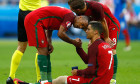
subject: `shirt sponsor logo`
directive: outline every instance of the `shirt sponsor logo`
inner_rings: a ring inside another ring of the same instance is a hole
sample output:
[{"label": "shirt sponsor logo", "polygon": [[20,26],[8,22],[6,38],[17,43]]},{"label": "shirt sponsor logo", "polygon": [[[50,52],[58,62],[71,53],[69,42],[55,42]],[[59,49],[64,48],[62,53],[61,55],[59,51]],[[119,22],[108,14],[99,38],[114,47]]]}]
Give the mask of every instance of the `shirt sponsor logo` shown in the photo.
[{"label": "shirt sponsor logo", "polygon": [[109,45],[108,45],[101,46],[105,49],[110,48],[110,46]]},{"label": "shirt sponsor logo", "polygon": [[69,21],[66,22],[67,27],[68,29],[71,25],[71,22]]}]

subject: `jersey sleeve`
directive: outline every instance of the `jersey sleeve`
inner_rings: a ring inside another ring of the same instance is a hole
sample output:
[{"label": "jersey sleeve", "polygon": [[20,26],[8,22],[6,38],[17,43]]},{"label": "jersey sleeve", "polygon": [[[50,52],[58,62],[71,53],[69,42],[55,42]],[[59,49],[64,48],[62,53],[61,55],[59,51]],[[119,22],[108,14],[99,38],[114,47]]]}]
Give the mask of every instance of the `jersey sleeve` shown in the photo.
[{"label": "jersey sleeve", "polygon": [[88,59],[87,57],[88,67],[86,69],[80,70],[77,71],[77,75],[80,76],[84,77],[85,78],[93,78],[91,77],[95,76],[96,66],[96,51],[94,51],[94,48],[96,47],[92,46],[93,44],[89,47],[91,48],[88,48],[88,57],[87,55]]},{"label": "jersey sleeve", "polygon": [[66,14],[65,15],[63,19],[63,22],[61,24],[67,31],[68,29],[68,27],[69,29],[74,22],[74,20],[75,16],[73,12],[70,13]]},{"label": "jersey sleeve", "polygon": [[88,56],[82,48],[76,48],[76,50],[78,54],[84,62],[86,64],[88,64]]},{"label": "jersey sleeve", "polygon": [[81,76],[85,78],[92,78],[95,74],[95,70],[96,70],[95,66],[88,65],[88,68],[87,68],[83,70],[78,70],[77,72],[77,76]]},{"label": "jersey sleeve", "polygon": [[103,20],[104,16],[104,10],[101,4],[99,3],[95,2],[91,4],[92,13],[96,16],[92,17],[95,19],[93,20],[101,21],[99,20]]}]

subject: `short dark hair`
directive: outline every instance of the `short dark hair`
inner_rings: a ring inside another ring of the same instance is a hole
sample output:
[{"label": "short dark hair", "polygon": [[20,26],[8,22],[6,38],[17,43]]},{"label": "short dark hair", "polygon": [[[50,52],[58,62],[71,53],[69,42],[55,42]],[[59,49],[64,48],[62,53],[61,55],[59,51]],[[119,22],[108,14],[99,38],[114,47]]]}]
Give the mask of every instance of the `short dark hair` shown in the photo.
[{"label": "short dark hair", "polygon": [[100,36],[103,31],[103,26],[101,22],[97,21],[91,21],[90,20],[89,25],[91,25],[92,29],[97,30],[98,30],[99,34],[100,34]]},{"label": "short dark hair", "polygon": [[85,3],[84,0],[69,0],[68,3],[72,9],[83,9],[85,7]]},{"label": "short dark hair", "polygon": [[82,15],[81,16],[85,19],[89,21],[87,22],[90,22],[90,20],[88,16]]}]

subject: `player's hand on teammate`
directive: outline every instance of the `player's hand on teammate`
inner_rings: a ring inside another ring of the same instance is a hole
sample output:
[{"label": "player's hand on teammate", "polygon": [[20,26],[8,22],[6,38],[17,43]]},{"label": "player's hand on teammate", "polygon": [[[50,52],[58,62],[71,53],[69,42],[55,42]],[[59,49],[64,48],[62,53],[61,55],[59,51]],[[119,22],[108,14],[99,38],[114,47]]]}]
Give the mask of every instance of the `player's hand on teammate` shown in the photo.
[{"label": "player's hand on teammate", "polygon": [[50,45],[49,43],[48,48],[48,54],[51,54],[52,53],[54,49],[51,43]]},{"label": "player's hand on teammate", "polygon": [[110,48],[114,47],[114,43],[110,38],[106,38],[108,39],[105,39],[105,43],[106,42],[112,47]]},{"label": "player's hand on teammate", "polygon": [[74,46],[78,48],[81,48],[82,47],[82,43],[81,39],[77,38],[75,39],[74,40]]},{"label": "player's hand on teammate", "polygon": [[73,76],[75,75],[76,77],[77,73],[77,70],[79,69],[73,69],[71,72]]}]

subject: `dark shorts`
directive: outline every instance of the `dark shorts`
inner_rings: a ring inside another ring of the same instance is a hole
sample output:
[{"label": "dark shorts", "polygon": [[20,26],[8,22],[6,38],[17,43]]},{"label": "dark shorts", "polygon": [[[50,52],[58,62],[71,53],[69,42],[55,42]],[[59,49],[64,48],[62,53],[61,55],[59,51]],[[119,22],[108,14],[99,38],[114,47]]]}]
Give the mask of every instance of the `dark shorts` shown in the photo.
[{"label": "dark shorts", "polygon": [[19,10],[18,19],[18,41],[22,42],[26,42],[27,41],[27,37],[24,25],[24,20],[26,15],[32,11],[25,11]]}]

